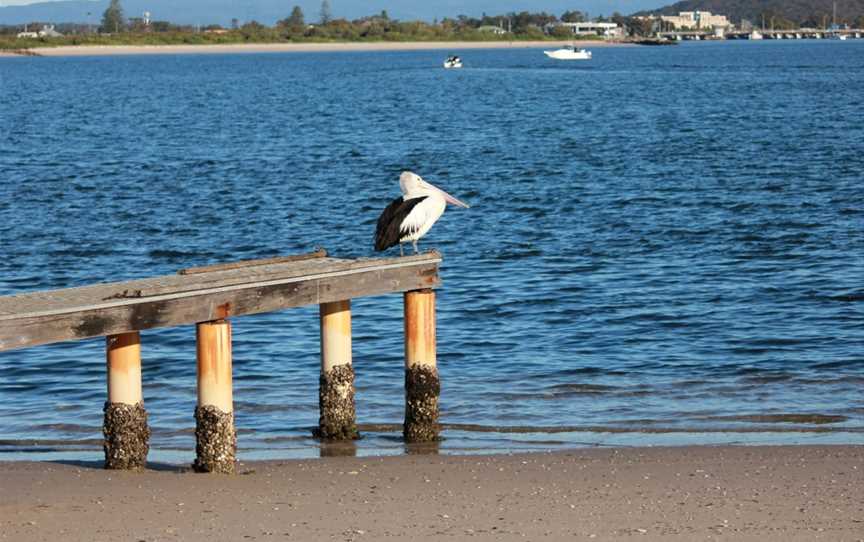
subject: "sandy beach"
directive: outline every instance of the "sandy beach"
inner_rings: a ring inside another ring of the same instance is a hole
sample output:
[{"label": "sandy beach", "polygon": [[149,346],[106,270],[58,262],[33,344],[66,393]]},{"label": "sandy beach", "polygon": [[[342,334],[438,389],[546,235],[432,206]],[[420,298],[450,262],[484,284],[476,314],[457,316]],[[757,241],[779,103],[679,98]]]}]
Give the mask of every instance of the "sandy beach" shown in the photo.
[{"label": "sandy beach", "polygon": [[158,466],[144,472],[104,471],[97,464],[0,463],[0,539],[20,542],[46,540],[82,541],[351,540],[622,540],[851,541],[864,540],[864,448],[851,446],[792,446],[784,447],[711,447],[594,449],[548,454],[477,456],[408,456],[377,458],[334,457],[314,460],[245,463],[235,476],[194,474],[176,466]]},{"label": "sandy beach", "polygon": [[[188,45],[140,46],[92,46],[88,45],[35,48],[28,50],[39,56],[86,56],[164,54],[220,54],[253,53],[324,52],[383,51],[438,50],[490,49],[501,48],[517,49],[526,48],[552,48],[567,44],[572,44],[578,47],[603,47],[628,45],[620,43],[593,41],[520,41],[506,42],[502,41],[484,42],[399,42],[343,43],[271,43]],[[20,54],[7,51],[0,51],[0,56],[17,56]]]}]

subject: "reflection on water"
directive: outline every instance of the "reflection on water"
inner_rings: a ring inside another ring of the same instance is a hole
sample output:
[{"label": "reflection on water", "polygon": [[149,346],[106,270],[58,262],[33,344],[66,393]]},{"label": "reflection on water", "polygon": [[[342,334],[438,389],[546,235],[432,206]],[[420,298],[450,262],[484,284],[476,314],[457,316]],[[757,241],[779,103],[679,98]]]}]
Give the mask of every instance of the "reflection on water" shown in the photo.
[{"label": "reflection on water", "polygon": [[405,454],[410,455],[435,455],[439,454],[441,446],[440,445],[440,441],[432,441],[434,442],[420,443],[405,443]]},{"label": "reflection on water", "polygon": [[357,444],[352,440],[348,441],[334,442],[321,442],[319,446],[320,457],[355,457],[357,454]]}]

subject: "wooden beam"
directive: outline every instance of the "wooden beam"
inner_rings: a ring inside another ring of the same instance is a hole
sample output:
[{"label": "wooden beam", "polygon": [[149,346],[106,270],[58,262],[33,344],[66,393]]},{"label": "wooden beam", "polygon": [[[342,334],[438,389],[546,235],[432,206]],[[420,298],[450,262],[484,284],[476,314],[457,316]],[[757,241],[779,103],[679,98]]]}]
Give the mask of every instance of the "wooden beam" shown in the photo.
[{"label": "wooden beam", "polygon": [[239,269],[195,275],[179,275],[13,296],[0,297],[0,351],[68,340],[123,333],[154,328],[184,325],[242,315],[276,311],[287,308],[332,302],[367,296],[439,286],[438,268],[441,258],[437,252],[409,257],[366,260],[336,260],[326,258],[263,266],[254,270]]}]

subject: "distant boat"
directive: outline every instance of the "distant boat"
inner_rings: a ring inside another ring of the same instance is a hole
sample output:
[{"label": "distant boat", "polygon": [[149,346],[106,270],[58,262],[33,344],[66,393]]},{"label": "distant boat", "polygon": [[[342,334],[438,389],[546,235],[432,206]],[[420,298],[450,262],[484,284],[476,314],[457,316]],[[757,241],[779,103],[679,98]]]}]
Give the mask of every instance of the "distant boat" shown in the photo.
[{"label": "distant boat", "polygon": [[751,40],[761,40],[763,39],[763,35],[759,32],[755,30],[754,30],[750,33],[749,38]]},{"label": "distant boat", "polygon": [[560,60],[588,60],[592,58],[592,53],[587,50],[570,46],[565,46],[553,51],[544,51],[545,55],[550,58]]},{"label": "distant boat", "polygon": [[449,69],[462,68],[463,66],[461,58],[455,55],[451,55],[444,60],[443,66],[445,69]]},{"label": "distant boat", "polygon": [[834,35],[834,39],[840,40],[843,41],[847,40],[847,35],[838,33]]}]

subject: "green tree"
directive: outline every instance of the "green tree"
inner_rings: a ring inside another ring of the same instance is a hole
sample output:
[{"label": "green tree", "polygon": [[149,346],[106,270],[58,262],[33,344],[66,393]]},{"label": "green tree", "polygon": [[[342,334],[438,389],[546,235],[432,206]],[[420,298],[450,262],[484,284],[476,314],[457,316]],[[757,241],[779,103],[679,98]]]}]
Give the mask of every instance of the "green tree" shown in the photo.
[{"label": "green tree", "polygon": [[304,14],[300,6],[294,6],[290,15],[285,21],[285,25],[291,27],[301,27],[305,26],[305,19]]},{"label": "green tree", "polygon": [[557,39],[573,39],[573,31],[569,27],[563,26],[554,26],[551,31],[551,35]]},{"label": "green tree", "polygon": [[648,37],[653,33],[655,20],[648,16],[638,16],[629,18],[627,27],[631,35],[642,36]]},{"label": "green tree", "polygon": [[332,21],[332,12],[329,0],[323,0],[321,5],[320,12],[320,24],[325,25]]},{"label": "green tree", "polygon": [[103,14],[100,31],[104,33],[118,33],[125,28],[125,23],[123,11],[119,0],[111,0],[110,4]]},{"label": "green tree", "polygon": [[561,21],[566,22],[574,23],[579,22],[585,22],[585,16],[582,12],[578,11],[565,11],[561,16]]}]

